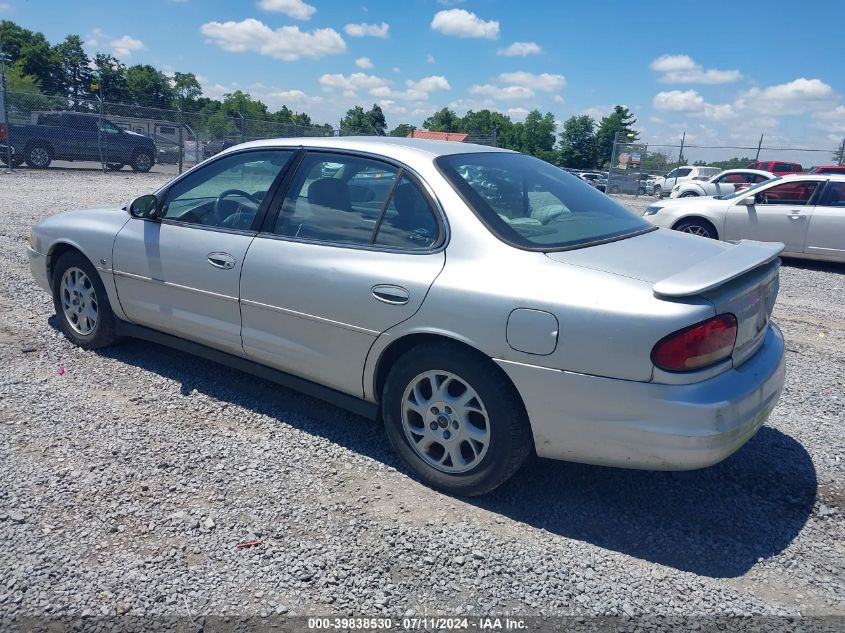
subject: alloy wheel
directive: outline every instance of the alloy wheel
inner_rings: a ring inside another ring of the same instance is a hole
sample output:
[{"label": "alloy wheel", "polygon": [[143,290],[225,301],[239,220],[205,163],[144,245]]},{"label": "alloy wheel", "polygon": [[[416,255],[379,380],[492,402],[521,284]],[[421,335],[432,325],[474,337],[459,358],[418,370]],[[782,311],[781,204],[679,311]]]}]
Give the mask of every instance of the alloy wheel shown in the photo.
[{"label": "alloy wheel", "polygon": [[84,336],[90,335],[96,327],[98,316],[98,307],[95,289],[91,281],[81,269],[76,267],[69,267],[62,276],[60,284],[60,295],[63,311],[67,321],[74,331]]},{"label": "alloy wheel", "polygon": [[710,237],[710,233],[708,229],[702,226],[698,225],[688,225],[682,229],[682,232],[709,238]]},{"label": "alloy wheel", "polygon": [[402,399],[401,421],[406,436],[415,453],[427,464],[440,471],[453,474],[469,471],[480,464],[487,452],[490,442],[490,429],[488,413],[478,393],[462,377],[447,371],[434,370],[420,373],[408,385]]},{"label": "alloy wheel", "polygon": [[46,166],[49,162],[50,159],[48,151],[42,147],[36,147],[30,150],[29,157],[33,166],[38,168]]}]

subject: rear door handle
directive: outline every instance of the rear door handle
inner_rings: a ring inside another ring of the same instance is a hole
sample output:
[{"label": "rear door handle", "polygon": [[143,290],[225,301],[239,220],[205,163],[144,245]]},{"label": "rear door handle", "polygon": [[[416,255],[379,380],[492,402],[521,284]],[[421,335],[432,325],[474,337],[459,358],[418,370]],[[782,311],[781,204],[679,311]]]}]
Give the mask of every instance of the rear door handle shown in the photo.
[{"label": "rear door handle", "polygon": [[372,294],[374,298],[381,302],[393,305],[403,305],[408,303],[410,296],[409,291],[403,287],[389,284],[381,284],[372,287]]},{"label": "rear door handle", "polygon": [[234,257],[230,254],[222,252],[212,252],[207,255],[208,263],[214,267],[227,270],[235,267],[236,261]]}]

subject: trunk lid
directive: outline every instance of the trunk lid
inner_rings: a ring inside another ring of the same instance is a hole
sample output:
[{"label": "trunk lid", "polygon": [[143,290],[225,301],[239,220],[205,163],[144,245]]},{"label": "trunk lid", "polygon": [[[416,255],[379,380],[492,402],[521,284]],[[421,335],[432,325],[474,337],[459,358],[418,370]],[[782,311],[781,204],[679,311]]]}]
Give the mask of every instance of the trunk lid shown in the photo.
[{"label": "trunk lid", "polygon": [[583,249],[545,253],[549,258],[557,262],[598,270],[639,280],[651,284],[656,298],[667,301],[683,301],[693,297],[703,298],[714,304],[715,314],[732,313],[737,317],[737,338],[732,358],[736,367],[755,353],[764,340],[779,287],[779,256],[784,244],[744,241],[734,244],[705,239],[673,231],[662,229],[631,238]]}]

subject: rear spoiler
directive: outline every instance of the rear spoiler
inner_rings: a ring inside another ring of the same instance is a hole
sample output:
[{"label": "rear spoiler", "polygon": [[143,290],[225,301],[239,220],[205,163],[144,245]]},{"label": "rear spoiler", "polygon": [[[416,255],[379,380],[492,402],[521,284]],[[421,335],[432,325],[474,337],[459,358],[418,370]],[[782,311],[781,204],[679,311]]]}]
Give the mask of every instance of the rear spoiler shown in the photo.
[{"label": "rear spoiler", "polygon": [[742,275],[755,268],[766,264],[778,257],[785,247],[783,243],[775,242],[761,242],[741,239],[733,248],[653,284],[654,294],[667,297],[686,297],[706,292]]}]

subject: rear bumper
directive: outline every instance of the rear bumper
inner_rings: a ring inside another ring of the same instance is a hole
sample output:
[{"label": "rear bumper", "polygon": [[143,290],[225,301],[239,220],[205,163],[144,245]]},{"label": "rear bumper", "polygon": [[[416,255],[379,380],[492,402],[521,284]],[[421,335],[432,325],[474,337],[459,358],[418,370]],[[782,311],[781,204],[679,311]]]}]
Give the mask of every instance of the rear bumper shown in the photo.
[{"label": "rear bumper", "polygon": [[30,267],[33,277],[38,285],[47,292],[51,294],[51,290],[47,272],[47,257],[27,245],[26,250]]},{"label": "rear bumper", "polygon": [[765,422],[780,396],[785,376],[783,337],[776,326],[770,325],[763,345],[754,356],[740,366],[698,383],[683,385],[646,383],[591,376],[500,360],[496,361],[509,376],[522,396],[530,419],[537,454],[542,457],[617,467],[662,470],[690,470],[710,466],[726,458],[746,443]]}]

